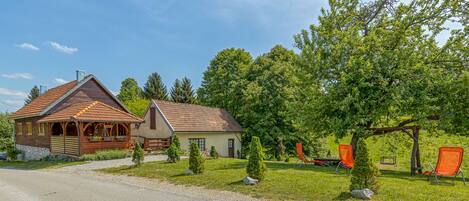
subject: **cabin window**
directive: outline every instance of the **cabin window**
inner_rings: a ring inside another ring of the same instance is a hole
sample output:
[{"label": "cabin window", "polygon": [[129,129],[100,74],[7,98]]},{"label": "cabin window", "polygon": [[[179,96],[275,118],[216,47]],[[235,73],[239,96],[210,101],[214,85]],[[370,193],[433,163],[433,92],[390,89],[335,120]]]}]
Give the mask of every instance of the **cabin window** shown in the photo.
[{"label": "cabin window", "polygon": [[75,123],[73,122],[69,122],[71,123],[67,123],[66,126],[66,135],[69,136],[78,136],[77,127]]},{"label": "cabin window", "polygon": [[200,151],[206,151],[205,146],[205,138],[189,138],[189,144],[190,142],[189,147],[190,145],[190,144],[194,142],[195,143],[197,144]]},{"label": "cabin window", "polygon": [[127,129],[124,125],[120,124],[116,124],[116,126],[115,124],[112,130],[112,136],[127,136]]},{"label": "cabin window", "polygon": [[44,136],[45,134],[46,125],[45,123],[41,123],[39,124],[38,125],[38,136]]},{"label": "cabin window", "polygon": [[26,130],[27,135],[32,135],[32,122],[26,122],[26,126],[27,132]]},{"label": "cabin window", "polygon": [[154,107],[151,107],[150,110],[150,129],[156,129],[156,112]]},{"label": "cabin window", "polygon": [[22,122],[18,122],[20,123],[16,123],[16,134],[18,135],[22,135],[23,131],[23,126]]}]

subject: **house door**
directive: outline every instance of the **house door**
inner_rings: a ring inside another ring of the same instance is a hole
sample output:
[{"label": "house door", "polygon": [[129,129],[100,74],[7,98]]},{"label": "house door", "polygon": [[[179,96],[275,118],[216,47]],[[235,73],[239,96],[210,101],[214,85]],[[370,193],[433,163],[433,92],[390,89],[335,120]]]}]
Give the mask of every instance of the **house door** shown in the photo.
[{"label": "house door", "polygon": [[233,158],[234,158],[234,139],[228,139],[228,157]]}]

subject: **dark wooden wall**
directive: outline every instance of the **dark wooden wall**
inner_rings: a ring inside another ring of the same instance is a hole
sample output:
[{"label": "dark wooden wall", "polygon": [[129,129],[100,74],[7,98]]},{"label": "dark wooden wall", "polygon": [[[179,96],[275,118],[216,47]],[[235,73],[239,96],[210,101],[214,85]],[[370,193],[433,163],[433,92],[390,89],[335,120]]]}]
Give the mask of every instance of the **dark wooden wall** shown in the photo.
[{"label": "dark wooden wall", "polygon": [[100,101],[115,108],[119,109],[124,110],[119,104],[118,102],[101,87],[99,85],[94,79],[91,79],[72,94],[61,103],[60,103],[51,110],[50,109],[49,113],[53,113],[64,108],[76,103],[91,101]]},{"label": "dark wooden wall", "polygon": [[[44,136],[38,136],[38,129],[39,129],[37,121],[43,117],[30,117],[32,118],[27,118],[19,119],[15,120],[15,129],[16,127],[16,123],[22,123],[23,127],[22,125],[23,130],[22,135],[16,135],[16,132],[15,135],[15,140],[16,144],[26,145],[31,146],[39,147],[50,148],[50,133],[48,129],[48,127],[46,127]],[[32,135],[27,135],[27,131],[26,122],[32,122]]]}]

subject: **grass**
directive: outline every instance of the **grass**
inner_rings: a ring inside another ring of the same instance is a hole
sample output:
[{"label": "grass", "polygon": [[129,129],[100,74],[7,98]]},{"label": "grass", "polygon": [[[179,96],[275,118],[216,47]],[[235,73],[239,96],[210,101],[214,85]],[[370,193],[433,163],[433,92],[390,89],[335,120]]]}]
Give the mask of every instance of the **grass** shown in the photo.
[{"label": "grass", "polygon": [[102,150],[97,152],[93,154],[86,154],[80,157],[80,160],[87,161],[107,160],[115,159],[119,159],[129,157],[131,156],[131,153],[129,151],[125,150]]},{"label": "grass", "polygon": [[22,161],[0,161],[0,168],[7,168],[14,169],[29,170],[48,169],[52,169],[59,168],[67,166],[78,165],[86,163],[87,162],[79,161],[70,162],[68,161],[30,161],[26,162]]},{"label": "grass", "polygon": [[[245,169],[247,161],[236,159],[219,159],[215,160],[207,160],[205,164],[205,174],[188,176],[182,175],[188,166],[188,160],[183,160],[177,163],[157,162],[144,163],[139,167],[133,168],[126,166],[104,169],[99,171],[114,174],[122,174],[139,177],[154,178],[171,182],[176,184],[200,186],[212,189],[217,189],[237,192],[250,195],[254,197],[278,200],[345,200],[352,199],[348,190],[350,177],[345,174],[336,174],[333,167],[318,167],[314,166],[298,167],[294,163],[274,162],[266,162],[268,169],[266,179],[256,186],[246,186],[241,181],[246,175]],[[459,177],[454,183],[450,178],[446,179],[440,184],[433,184],[427,181],[426,177],[420,176],[411,177],[408,172],[388,170],[383,172],[379,178],[381,185],[381,190],[372,200],[465,200],[469,194],[469,186],[464,186]]]}]

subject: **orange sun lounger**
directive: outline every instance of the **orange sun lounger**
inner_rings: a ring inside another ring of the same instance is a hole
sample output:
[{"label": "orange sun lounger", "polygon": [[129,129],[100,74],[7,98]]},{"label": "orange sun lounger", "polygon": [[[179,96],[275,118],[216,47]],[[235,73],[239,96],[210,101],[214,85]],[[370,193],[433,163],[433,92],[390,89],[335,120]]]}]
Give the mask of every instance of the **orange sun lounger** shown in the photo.
[{"label": "orange sun lounger", "polygon": [[460,174],[462,178],[464,185],[466,184],[463,172],[460,168],[463,160],[464,150],[462,147],[440,147],[439,150],[438,160],[435,168],[432,167],[432,171],[425,171],[423,174],[428,176],[428,179],[433,176],[438,184],[439,180],[438,177],[452,177],[452,176],[456,177]]},{"label": "orange sun lounger", "polygon": [[354,166],[353,152],[352,145],[344,144],[340,144],[339,147],[339,153],[340,161],[336,169],[336,173],[339,173],[339,168],[341,167],[346,169],[351,170]]},{"label": "orange sun lounger", "polygon": [[318,165],[322,166],[326,164],[325,163],[321,161],[314,160],[310,160],[306,159],[303,151],[302,144],[300,143],[296,143],[296,151],[299,161],[302,161],[305,165],[310,164]]}]

